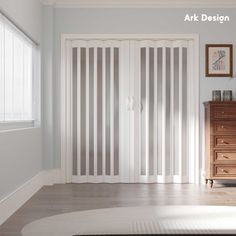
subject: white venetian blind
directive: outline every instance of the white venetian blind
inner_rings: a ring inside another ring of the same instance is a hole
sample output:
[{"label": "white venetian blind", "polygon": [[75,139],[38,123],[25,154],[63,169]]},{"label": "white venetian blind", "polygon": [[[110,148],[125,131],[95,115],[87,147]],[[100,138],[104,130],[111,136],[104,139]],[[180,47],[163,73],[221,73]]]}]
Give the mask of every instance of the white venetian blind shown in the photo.
[{"label": "white venetian blind", "polygon": [[26,121],[33,120],[32,110],[33,88],[33,52],[34,44],[19,30],[10,23],[5,17],[0,14],[0,122],[17,121]]}]

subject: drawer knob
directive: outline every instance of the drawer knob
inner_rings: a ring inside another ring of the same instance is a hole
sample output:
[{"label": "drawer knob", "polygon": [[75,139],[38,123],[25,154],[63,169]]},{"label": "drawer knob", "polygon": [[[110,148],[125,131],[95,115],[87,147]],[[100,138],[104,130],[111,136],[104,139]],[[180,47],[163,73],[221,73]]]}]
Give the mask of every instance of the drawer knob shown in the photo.
[{"label": "drawer knob", "polygon": [[228,159],[230,158],[222,154],[221,157],[227,159]]},{"label": "drawer knob", "polygon": [[224,129],[224,126],[222,124],[221,128]]},{"label": "drawer knob", "polygon": [[225,145],[229,144],[229,143],[222,139],[221,142],[223,144],[227,144]]},{"label": "drawer knob", "polygon": [[227,173],[228,173],[228,171],[223,169],[221,169],[222,172]]},{"label": "drawer knob", "polygon": [[221,114],[224,114],[224,111],[222,111]]}]

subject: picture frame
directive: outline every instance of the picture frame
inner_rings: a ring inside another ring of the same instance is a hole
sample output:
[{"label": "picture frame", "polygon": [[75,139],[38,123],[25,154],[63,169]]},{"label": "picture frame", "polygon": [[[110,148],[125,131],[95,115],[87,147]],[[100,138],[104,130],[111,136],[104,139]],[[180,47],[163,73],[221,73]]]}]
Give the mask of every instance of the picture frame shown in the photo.
[{"label": "picture frame", "polygon": [[206,44],[205,49],[205,64],[206,74],[205,72],[206,77],[233,77],[233,45],[231,44]]}]

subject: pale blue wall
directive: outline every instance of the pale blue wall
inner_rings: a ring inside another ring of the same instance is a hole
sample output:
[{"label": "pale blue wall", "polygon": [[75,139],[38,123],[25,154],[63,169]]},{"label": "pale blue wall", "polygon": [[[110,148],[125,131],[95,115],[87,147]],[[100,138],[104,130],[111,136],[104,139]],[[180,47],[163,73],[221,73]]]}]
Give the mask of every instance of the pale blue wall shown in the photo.
[{"label": "pale blue wall", "polygon": [[43,39],[42,68],[42,78],[43,76],[42,85],[42,105],[43,135],[43,169],[52,169],[54,166],[54,161],[53,156],[54,150],[53,145],[53,119],[56,119],[53,113],[54,108],[53,107],[53,101],[54,103],[53,94],[53,47],[54,30],[53,26],[54,22],[53,7],[51,6],[43,6],[43,35],[44,35]]}]

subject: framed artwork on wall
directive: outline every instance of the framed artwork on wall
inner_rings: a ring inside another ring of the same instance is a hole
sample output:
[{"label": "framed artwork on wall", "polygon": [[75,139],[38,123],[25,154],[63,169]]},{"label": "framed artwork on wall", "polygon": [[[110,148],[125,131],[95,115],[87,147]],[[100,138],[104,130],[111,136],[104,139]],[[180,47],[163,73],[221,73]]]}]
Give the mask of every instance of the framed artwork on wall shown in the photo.
[{"label": "framed artwork on wall", "polygon": [[233,45],[231,44],[206,44],[205,50],[205,54],[206,64],[205,62],[206,77],[232,77],[233,75]]}]

